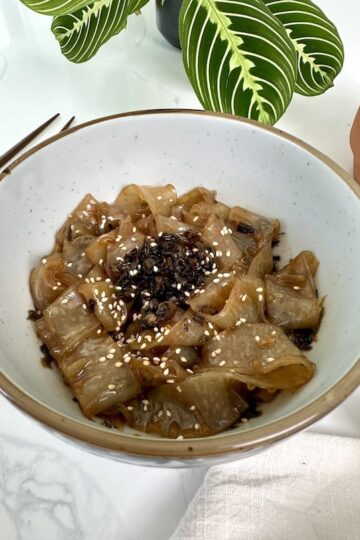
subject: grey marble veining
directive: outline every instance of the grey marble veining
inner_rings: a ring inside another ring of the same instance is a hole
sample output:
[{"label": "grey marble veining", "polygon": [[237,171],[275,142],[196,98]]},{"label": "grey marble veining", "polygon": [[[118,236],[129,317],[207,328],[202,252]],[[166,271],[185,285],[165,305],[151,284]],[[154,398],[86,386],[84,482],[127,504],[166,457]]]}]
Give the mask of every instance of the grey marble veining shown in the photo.
[{"label": "grey marble veining", "polygon": [[16,409],[0,396],[0,540],[93,540],[104,537],[105,532],[107,540],[166,540],[170,537],[203,479],[205,469],[187,470],[153,469],[128,465],[101,458],[75,447],[55,436]]}]

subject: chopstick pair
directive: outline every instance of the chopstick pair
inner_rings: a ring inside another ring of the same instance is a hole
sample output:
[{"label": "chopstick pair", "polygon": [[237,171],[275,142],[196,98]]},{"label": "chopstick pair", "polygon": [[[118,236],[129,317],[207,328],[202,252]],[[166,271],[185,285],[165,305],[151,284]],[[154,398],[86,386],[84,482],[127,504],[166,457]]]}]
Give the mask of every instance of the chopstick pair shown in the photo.
[{"label": "chopstick pair", "polygon": [[[7,163],[15,157],[19,152],[25,148],[40,134],[51,124],[53,123],[55,119],[59,117],[60,113],[57,113],[26,136],[2,155],[0,157],[0,168],[4,167]],[[75,115],[68,120],[68,122],[61,128],[60,132],[66,131],[72,124],[75,119]],[[5,168],[0,174],[10,173],[10,169],[8,170]]]}]

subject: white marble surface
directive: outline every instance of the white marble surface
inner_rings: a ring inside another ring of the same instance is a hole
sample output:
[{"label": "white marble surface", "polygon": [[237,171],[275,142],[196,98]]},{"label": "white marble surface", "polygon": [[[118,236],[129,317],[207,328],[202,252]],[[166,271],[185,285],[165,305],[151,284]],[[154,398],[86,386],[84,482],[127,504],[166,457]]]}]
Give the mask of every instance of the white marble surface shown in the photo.
[{"label": "white marble surface", "polygon": [[[106,537],[110,540],[164,540],[170,537],[202,480],[205,470],[161,470],[141,468],[105,460],[75,448],[48,432],[18,411],[0,396],[0,540],[91,540]],[[51,134],[75,113],[78,121],[129,110],[151,108],[200,107],[184,74],[179,52],[167,45],[155,29],[153,4],[143,10],[143,17],[132,17],[126,31],[105,46],[97,57],[87,64],[78,66],[70,64],[61,56],[49,30],[50,20],[33,14],[15,0],[0,0],[0,154],[38,124],[58,111],[62,113],[61,119],[47,134]],[[314,145],[340,163],[347,170],[351,170],[351,156],[348,140],[350,125],[360,101],[360,36],[358,29],[360,6],[357,0],[348,0],[346,10],[343,3],[321,0],[320,4],[336,22],[345,43],[346,59],[344,70],[336,82],[335,88],[322,97],[309,99],[297,95],[278,126]],[[360,389],[335,411],[311,428],[317,431],[360,437]]]}]

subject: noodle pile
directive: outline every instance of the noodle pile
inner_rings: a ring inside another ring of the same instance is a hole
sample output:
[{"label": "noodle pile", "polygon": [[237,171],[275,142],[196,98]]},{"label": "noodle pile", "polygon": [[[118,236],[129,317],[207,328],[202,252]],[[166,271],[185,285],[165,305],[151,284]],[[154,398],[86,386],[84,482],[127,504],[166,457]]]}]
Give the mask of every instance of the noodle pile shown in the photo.
[{"label": "noodle pile", "polygon": [[90,194],[85,197],[57,233],[54,249],[30,274],[30,287],[35,309],[32,313],[37,335],[55,361],[85,415],[90,418],[100,416],[112,425],[119,426],[123,422],[136,429],[172,438],[202,437],[223,431],[258,414],[258,404],[272,400],[280,390],[292,392],[312,379],[316,367],[302,352],[309,349],[320,322],[323,302],[318,298],[315,280],[318,262],[313,253],[305,250],[278,271],[273,249],[280,239],[280,224],[278,220],[263,217],[238,206],[229,207],[217,201],[213,193],[199,186],[179,198],[173,185],[158,187],[127,185],[112,204],[97,201]]}]

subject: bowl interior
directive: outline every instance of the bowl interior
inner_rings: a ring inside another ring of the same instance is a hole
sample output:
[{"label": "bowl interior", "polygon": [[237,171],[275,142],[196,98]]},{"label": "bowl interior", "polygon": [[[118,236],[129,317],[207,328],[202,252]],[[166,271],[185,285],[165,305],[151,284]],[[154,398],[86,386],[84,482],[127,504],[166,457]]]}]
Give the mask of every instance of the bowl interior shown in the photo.
[{"label": "bowl interior", "polygon": [[312,381],[292,396],[284,395],[265,408],[262,416],[237,429],[245,431],[273,422],[300,409],[320,396],[337,382],[356,362],[359,356],[358,322],[360,314],[360,283],[357,276],[360,265],[360,202],[352,190],[330,167],[303,148],[277,134],[237,120],[187,113],[168,114],[162,113],[111,119],[76,131],[43,148],[19,165],[0,185],[0,244],[2,248],[0,283],[0,370],[19,387],[36,399],[62,414],[92,425],[96,429],[103,429],[83,417],[57,372],[43,367],[40,361],[41,354],[32,326],[26,319],[28,309],[32,307],[28,287],[28,274],[41,256],[51,249],[55,232],[85,193],[90,192],[100,199],[112,201],[122,186],[133,182],[147,184],[173,183],[180,193],[198,185],[217,190],[219,199],[227,204],[244,206],[254,211],[279,218],[285,233],[279,251],[284,262],[303,249],[314,250],[320,261],[318,281],[320,295],[326,295],[325,314],[317,342],[309,355],[317,363],[317,372]]}]

